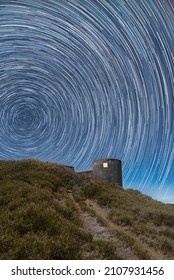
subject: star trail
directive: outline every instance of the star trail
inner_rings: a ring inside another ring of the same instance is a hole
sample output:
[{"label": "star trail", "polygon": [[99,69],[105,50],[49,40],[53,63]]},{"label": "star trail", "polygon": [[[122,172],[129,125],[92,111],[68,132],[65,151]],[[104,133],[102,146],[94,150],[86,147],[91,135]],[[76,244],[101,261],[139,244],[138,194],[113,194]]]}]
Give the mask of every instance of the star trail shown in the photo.
[{"label": "star trail", "polygon": [[34,158],[74,166],[78,171],[91,169],[93,160],[108,157],[121,159],[123,164],[123,183],[125,188],[135,188],[161,201],[174,203],[174,60],[174,0],[47,0],[0,0],[0,156],[1,160],[11,159]]}]

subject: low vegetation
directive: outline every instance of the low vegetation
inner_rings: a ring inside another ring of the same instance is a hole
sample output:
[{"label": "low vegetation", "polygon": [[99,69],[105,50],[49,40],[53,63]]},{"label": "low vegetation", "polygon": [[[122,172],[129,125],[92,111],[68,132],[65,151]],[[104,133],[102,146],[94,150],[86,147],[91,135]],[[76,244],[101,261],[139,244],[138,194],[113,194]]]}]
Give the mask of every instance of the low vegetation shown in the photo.
[{"label": "low vegetation", "polygon": [[82,228],[80,219],[77,210],[72,203],[70,203],[68,198],[67,189],[72,188],[77,183],[77,179],[72,170],[64,167],[42,162],[26,160],[27,161],[9,161],[0,163],[0,254],[0,259],[79,259],[81,256],[81,246],[92,240],[92,236]]},{"label": "low vegetation", "polygon": [[174,208],[169,205],[164,204],[153,199],[137,191],[131,189],[125,190],[114,185],[109,185],[105,183],[95,181],[84,183],[83,187],[79,190],[82,198],[90,199],[94,200],[102,207],[109,209],[108,219],[117,226],[117,231],[119,235],[127,244],[129,246],[133,248],[140,259],[147,259],[151,258],[149,254],[146,250],[147,246],[153,249],[166,259],[173,259],[174,255]]},{"label": "low vegetation", "polygon": [[[35,160],[24,160],[20,161],[0,161],[0,259],[110,259],[120,259],[117,244],[110,240],[94,240],[93,235],[84,225],[78,207],[84,212],[96,217],[97,222],[107,228],[128,248],[132,251],[136,259],[173,259],[174,255],[174,207],[156,201],[151,198],[131,189],[127,190],[122,189],[114,185],[91,180],[86,181],[80,180],[76,173],[72,169],[59,165],[51,163],[46,163]],[[105,216],[88,206],[86,202],[87,200],[95,202],[107,215]],[[126,253],[123,259],[128,259]]]}]

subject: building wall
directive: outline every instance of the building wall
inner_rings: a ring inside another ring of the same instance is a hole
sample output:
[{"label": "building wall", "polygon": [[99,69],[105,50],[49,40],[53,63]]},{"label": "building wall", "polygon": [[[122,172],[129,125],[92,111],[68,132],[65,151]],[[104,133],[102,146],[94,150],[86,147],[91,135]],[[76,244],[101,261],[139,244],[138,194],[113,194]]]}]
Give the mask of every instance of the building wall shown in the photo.
[{"label": "building wall", "polygon": [[99,159],[94,161],[93,164],[93,170],[89,171],[85,171],[79,172],[77,173],[80,179],[84,180],[88,180],[92,179],[105,181],[111,183],[115,183],[118,185],[122,186],[122,164],[121,160],[108,158],[104,158],[106,159]]},{"label": "building wall", "polygon": [[106,158],[107,159],[103,159],[95,160],[93,164],[93,177],[95,178],[93,179],[106,181],[110,183],[115,183],[121,186],[122,186],[122,165],[121,161],[116,159],[112,159]]}]

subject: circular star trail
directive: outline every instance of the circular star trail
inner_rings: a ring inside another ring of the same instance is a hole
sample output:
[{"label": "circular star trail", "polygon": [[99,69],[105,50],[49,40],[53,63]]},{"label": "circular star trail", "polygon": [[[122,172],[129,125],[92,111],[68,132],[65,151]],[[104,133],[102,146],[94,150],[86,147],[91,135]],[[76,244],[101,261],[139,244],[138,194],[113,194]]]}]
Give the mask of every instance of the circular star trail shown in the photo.
[{"label": "circular star trail", "polygon": [[121,159],[123,163],[123,176],[124,186],[138,189],[160,200],[167,202],[174,201],[174,99],[174,4],[172,0],[84,0],[80,1],[70,0],[31,1],[23,0],[1,0],[0,5],[0,159],[37,158],[43,160],[72,165],[78,170],[87,170],[91,168],[93,159],[109,157]]}]

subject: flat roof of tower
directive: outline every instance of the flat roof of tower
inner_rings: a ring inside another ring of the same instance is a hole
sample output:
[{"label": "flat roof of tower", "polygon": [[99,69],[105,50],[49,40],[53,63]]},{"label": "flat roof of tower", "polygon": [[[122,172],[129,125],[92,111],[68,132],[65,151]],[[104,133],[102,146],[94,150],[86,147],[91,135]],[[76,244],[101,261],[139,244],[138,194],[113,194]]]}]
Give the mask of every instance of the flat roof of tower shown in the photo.
[{"label": "flat roof of tower", "polygon": [[93,160],[96,161],[100,161],[109,160],[118,161],[122,161],[120,159],[112,158],[100,158],[98,159]]}]

